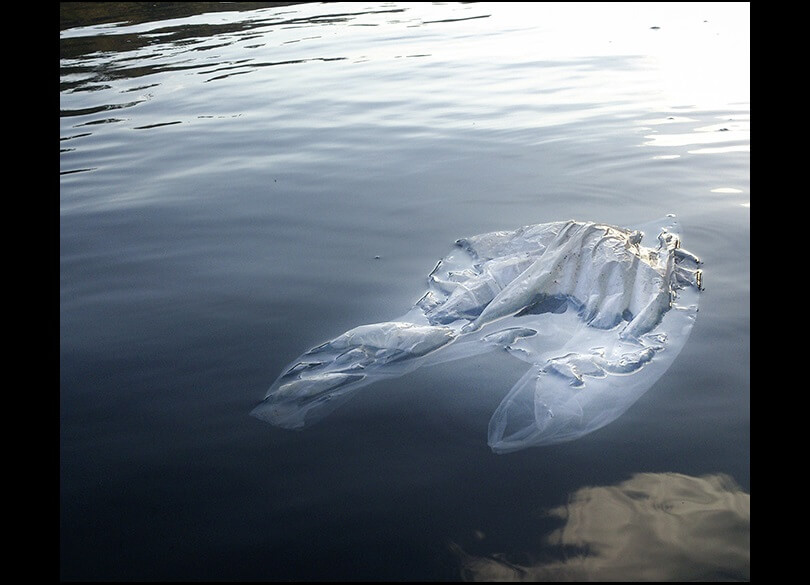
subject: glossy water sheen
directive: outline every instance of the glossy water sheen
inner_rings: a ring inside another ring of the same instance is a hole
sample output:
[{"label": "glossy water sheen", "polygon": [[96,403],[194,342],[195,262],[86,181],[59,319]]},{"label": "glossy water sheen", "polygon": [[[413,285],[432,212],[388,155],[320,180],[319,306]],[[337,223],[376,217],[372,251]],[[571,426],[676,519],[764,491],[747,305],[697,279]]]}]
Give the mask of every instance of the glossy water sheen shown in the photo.
[{"label": "glossy water sheen", "polygon": [[[747,4],[432,4],[63,3],[61,39],[61,485],[60,576],[64,579],[373,579],[746,580],[749,576],[749,218],[749,9]],[[494,456],[485,441],[488,417],[525,370],[525,363],[489,354],[435,366],[367,387],[322,423],[302,432],[281,430],[249,416],[278,373],[301,352],[360,324],[385,321],[415,303],[425,290],[425,272],[457,237],[569,219],[631,226],[676,213],[686,247],[705,261],[700,311],[689,341],[666,374],[616,422],[570,443]]]}]

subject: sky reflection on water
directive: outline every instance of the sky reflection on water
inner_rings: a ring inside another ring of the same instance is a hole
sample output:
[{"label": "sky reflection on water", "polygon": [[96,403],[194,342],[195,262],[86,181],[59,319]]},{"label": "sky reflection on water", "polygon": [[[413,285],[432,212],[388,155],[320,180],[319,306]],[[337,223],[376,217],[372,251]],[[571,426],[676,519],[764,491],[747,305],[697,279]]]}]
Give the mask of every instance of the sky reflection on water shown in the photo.
[{"label": "sky reflection on water", "polygon": [[[712,581],[723,575],[723,580],[746,581],[750,579],[750,495],[741,490],[730,477],[721,475],[694,477],[673,473],[642,473],[616,485],[583,487],[570,495],[567,504],[547,511],[548,516],[560,519],[564,524],[545,536],[545,544],[562,551],[561,558],[548,561],[528,562],[514,558],[549,555],[525,551],[521,553],[470,555],[455,543],[451,547],[461,560],[463,579],[471,581]],[[478,531],[475,549],[485,548],[485,532]]]}]

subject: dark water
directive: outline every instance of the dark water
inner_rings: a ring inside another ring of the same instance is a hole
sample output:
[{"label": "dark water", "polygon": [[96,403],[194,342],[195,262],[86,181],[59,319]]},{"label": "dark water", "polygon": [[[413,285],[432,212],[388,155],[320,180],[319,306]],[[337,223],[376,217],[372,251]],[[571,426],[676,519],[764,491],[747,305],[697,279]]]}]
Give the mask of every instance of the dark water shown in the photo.
[{"label": "dark water", "polygon": [[[63,3],[61,39],[61,353],[61,578],[67,580],[460,580],[748,580],[749,576],[750,339],[749,24],[748,4],[493,4]],[[669,213],[680,216],[684,246],[705,260],[705,288],[696,325],[683,351],[665,376],[615,423],[572,443],[495,456],[486,445],[486,427],[493,410],[527,366],[491,355],[434,367],[367,388],[320,424],[300,433],[280,430],[248,416],[282,368],[303,351],[354,326],[401,316],[425,291],[425,276],[458,237],[569,218],[631,226]]]}]

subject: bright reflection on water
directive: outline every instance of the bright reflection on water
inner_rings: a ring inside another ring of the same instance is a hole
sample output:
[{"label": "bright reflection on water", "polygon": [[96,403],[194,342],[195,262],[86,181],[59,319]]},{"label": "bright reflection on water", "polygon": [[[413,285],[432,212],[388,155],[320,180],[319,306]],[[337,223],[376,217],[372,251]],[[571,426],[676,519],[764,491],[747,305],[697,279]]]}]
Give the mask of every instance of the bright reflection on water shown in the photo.
[{"label": "bright reflection on water", "polygon": [[[472,581],[683,581],[714,580],[721,576],[726,580],[750,580],[750,495],[741,490],[730,477],[719,475],[698,478],[675,473],[642,473],[616,485],[584,487],[571,494],[567,504],[548,511],[548,516],[560,519],[564,524],[546,536],[545,544],[563,551],[562,558],[526,564],[508,561],[510,554],[470,555],[455,543],[451,546],[461,560],[463,578]],[[479,531],[475,548],[482,548],[485,534]]]},{"label": "bright reflection on water", "polygon": [[[670,497],[684,532],[662,534],[657,496],[688,482],[688,502],[736,501],[749,491],[750,107],[748,3],[189,3],[62,3],[60,35],[60,300],[61,576],[65,579],[451,580],[488,574],[561,577],[747,579],[748,569],[745,517],[701,507],[701,525]],[[700,312],[689,341],[668,372],[622,418],[577,442],[498,457],[485,444],[487,421],[504,394],[524,373],[524,365],[487,356],[447,364],[367,387],[322,423],[301,434],[280,430],[247,416],[282,368],[300,353],[359,324],[388,320],[414,304],[425,290],[425,273],[458,237],[566,219],[631,226],[676,213],[683,227],[683,245],[705,261]],[[706,543],[700,550],[730,550],[716,567],[691,548],[676,571],[665,569],[687,534]],[[627,523],[627,531],[602,530],[605,512]],[[643,535],[660,534],[654,552]],[[630,489],[650,497],[621,500]],[[597,559],[609,574],[593,572]]]}]

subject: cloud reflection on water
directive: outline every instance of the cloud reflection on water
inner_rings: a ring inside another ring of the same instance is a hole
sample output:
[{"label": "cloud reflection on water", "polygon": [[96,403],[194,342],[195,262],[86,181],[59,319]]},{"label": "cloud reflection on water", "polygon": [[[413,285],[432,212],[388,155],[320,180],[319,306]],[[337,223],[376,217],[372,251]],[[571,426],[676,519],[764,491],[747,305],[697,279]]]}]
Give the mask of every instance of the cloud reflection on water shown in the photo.
[{"label": "cloud reflection on water", "polygon": [[562,550],[558,559],[524,563],[511,562],[509,555],[492,554],[480,556],[469,554],[455,543],[450,548],[458,555],[462,578],[468,581],[619,581],[750,580],[750,494],[744,492],[731,477],[721,474],[696,477],[674,473],[640,473],[617,485],[584,487],[573,493],[566,505],[549,510],[547,514],[563,521],[563,525],[545,537],[546,544]]}]

